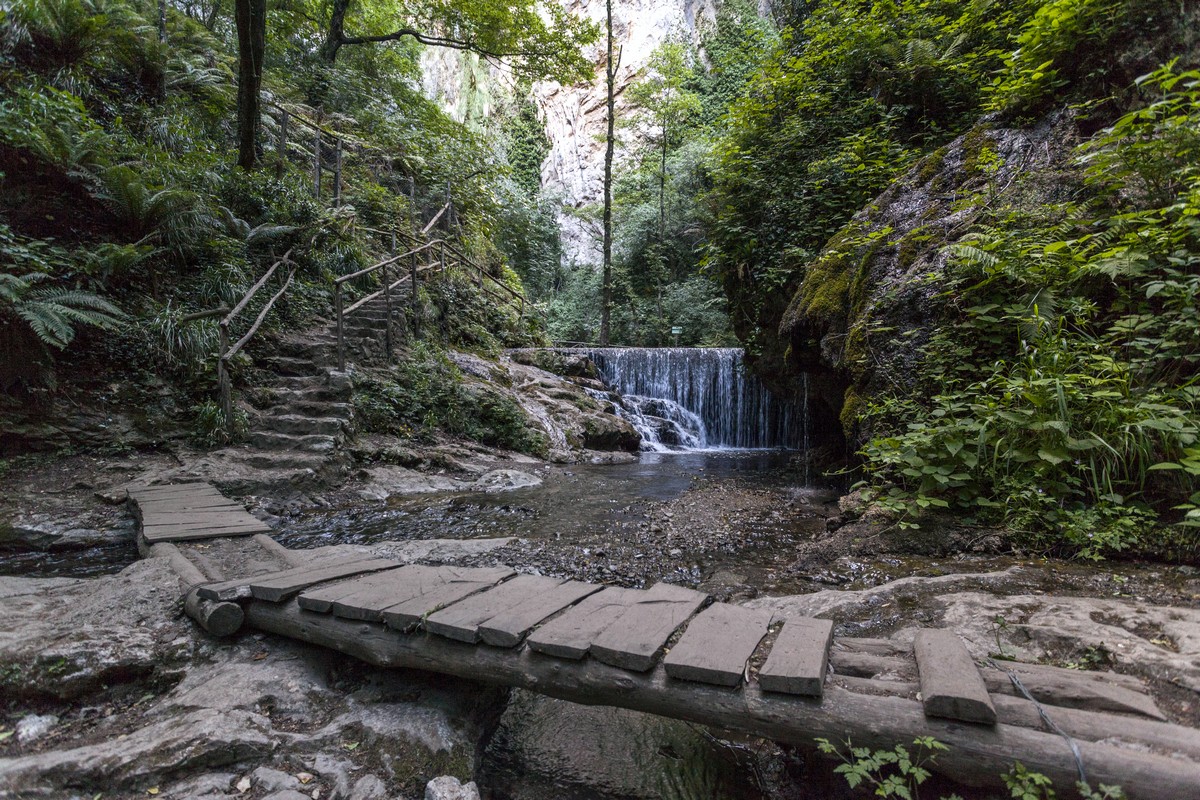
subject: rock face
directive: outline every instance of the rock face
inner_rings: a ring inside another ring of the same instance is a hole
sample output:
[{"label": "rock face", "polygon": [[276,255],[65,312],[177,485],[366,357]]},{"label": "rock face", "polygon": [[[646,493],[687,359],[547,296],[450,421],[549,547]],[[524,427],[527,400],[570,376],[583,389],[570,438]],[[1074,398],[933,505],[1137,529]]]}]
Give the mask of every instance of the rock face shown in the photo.
[{"label": "rock face", "polygon": [[398,671],[373,670],[333,652],[259,634],[215,643],[178,613],[179,581],[163,558],[137,562],[117,576],[80,581],[0,578],[5,613],[0,623],[0,692],[13,712],[27,702],[52,711],[22,723],[22,734],[0,742],[0,796],[69,797],[81,787],[92,787],[81,795],[146,796],[151,789],[164,798],[256,797],[373,800],[420,796],[429,780],[447,774],[467,780],[474,774],[477,752],[503,706],[505,693],[472,684]]},{"label": "rock face", "polygon": [[[501,390],[510,395],[521,407],[529,418],[541,428],[549,441],[548,456],[551,461],[566,462],[595,460],[593,451],[638,452],[642,438],[629,422],[617,416],[611,404],[602,402],[591,395],[576,380],[586,383],[591,380],[588,365],[577,361],[561,364],[564,374],[576,373],[582,377],[565,379],[527,361],[518,350],[513,359],[505,359],[497,364],[466,353],[453,353],[452,357],[465,376],[485,384],[493,390]],[[547,367],[559,366],[547,363]]]},{"label": "rock face", "polygon": [[[602,202],[606,119],[605,43],[603,39],[587,54],[597,65],[597,79],[591,83],[565,87],[552,82],[536,85],[533,98],[545,123],[551,149],[542,167],[542,185],[546,194],[559,197],[565,210],[560,219],[565,260],[595,264],[601,261],[600,242],[586,224],[567,211]],[[718,4],[710,0],[626,0],[613,3],[615,48],[620,49],[620,62],[615,81],[618,116],[625,109],[624,90],[637,79],[656,47],[671,36],[698,42],[702,23],[713,18]],[[607,5],[601,0],[565,0],[562,5],[573,14],[604,24]]]},{"label": "rock face", "polygon": [[996,128],[985,119],[973,130],[922,160],[851,220],[810,264],[782,319],[777,349],[766,357],[783,363],[763,364],[764,369],[789,374],[809,373],[813,387],[831,409],[839,410],[845,432],[853,445],[862,442],[869,433],[855,428],[858,413],[872,396],[905,387],[916,374],[920,350],[943,319],[943,277],[949,256],[945,248],[963,236],[983,209],[1010,200],[1027,206],[1057,201],[1071,194],[1076,184],[1069,160],[1078,138],[1072,116],[1063,111],[1025,129]]},{"label": "rock face", "polygon": [[[543,193],[560,201],[564,212],[559,216],[565,260],[596,265],[601,261],[599,240],[587,224],[569,212],[602,202],[604,145],[606,122],[605,42],[604,37],[584,55],[598,66],[595,81],[568,86],[546,81],[535,85],[532,98],[546,127],[551,149],[542,166]],[[620,48],[621,58],[616,78],[617,114],[624,108],[623,91],[638,77],[656,46],[673,35],[697,42],[704,22],[713,19],[718,4],[715,0],[625,0],[613,3],[615,48]],[[479,63],[476,57],[432,48],[422,60],[425,93],[439,102],[450,115],[461,121],[477,121],[487,117],[511,77]],[[560,0],[566,10],[582,18],[593,20],[603,28],[607,8],[604,0]]]}]

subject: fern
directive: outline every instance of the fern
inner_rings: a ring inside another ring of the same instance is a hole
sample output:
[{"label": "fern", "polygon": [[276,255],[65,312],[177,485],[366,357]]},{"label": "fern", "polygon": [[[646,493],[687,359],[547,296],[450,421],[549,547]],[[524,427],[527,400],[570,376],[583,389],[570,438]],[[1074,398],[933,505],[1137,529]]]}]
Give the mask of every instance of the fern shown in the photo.
[{"label": "fern", "polygon": [[81,290],[58,287],[34,288],[49,277],[35,272],[20,277],[0,272],[0,317],[13,316],[24,321],[43,344],[62,349],[74,340],[77,326],[84,325],[108,329],[116,328],[126,315],[110,302],[95,294]]}]

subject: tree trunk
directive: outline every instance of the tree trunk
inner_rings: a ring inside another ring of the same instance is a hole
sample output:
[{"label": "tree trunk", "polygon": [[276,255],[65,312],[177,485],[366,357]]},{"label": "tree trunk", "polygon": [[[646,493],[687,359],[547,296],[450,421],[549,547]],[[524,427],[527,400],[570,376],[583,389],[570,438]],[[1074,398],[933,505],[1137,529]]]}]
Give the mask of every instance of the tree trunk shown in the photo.
[{"label": "tree trunk", "polygon": [[607,55],[606,59],[607,127],[604,174],[603,225],[603,260],[602,275],[601,320],[599,342],[600,346],[608,346],[610,333],[610,318],[612,302],[612,165],[614,150],[615,116],[615,77],[616,67],[613,57],[613,33],[612,0],[607,0],[606,7]]},{"label": "tree trunk", "polygon": [[238,96],[238,166],[248,170],[257,166],[259,160],[258,147],[258,130],[260,122],[260,92],[265,44],[266,0],[236,0],[235,13],[239,49]]},{"label": "tree trunk", "polygon": [[330,63],[335,62],[344,40],[344,29],[345,17],[351,0],[333,0],[330,17],[330,21],[325,40],[320,49],[320,54],[322,58]]}]

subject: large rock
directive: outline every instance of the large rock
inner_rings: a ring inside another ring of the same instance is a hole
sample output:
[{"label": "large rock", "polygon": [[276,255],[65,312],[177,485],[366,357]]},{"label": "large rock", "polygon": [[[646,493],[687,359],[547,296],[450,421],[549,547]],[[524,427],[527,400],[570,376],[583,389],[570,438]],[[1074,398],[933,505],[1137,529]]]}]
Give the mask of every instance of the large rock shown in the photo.
[{"label": "large rock", "polygon": [[[856,428],[858,416],[871,398],[907,385],[918,375],[922,349],[943,319],[948,301],[943,280],[949,255],[945,247],[969,231],[980,206],[964,200],[994,186],[990,208],[1019,195],[1024,206],[1063,201],[1075,191],[1078,177],[1069,163],[1078,138],[1072,114],[1060,112],[1027,129],[1000,128],[985,119],[975,129],[923,159],[860,212],[809,263],[796,265],[803,277],[781,321],[779,342],[770,342],[761,368],[778,384],[804,371],[816,400],[840,415],[851,441],[860,443],[870,432]],[[887,331],[887,335],[869,335],[875,329]]]},{"label": "large rock", "polygon": [[117,576],[77,581],[0,578],[5,614],[0,622],[0,692],[18,715],[25,697],[61,719],[58,724],[6,748],[0,763],[0,796],[70,797],[77,787],[103,787],[106,796],[144,796],[152,787],[163,797],[209,798],[238,796],[245,785],[247,797],[313,797],[374,800],[419,796],[430,779],[443,774],[473,775],[477,753],[504,703],[505,693],[453,679],[371,668],[330,650],[256,633],[216,644],[179,614],[179,582],[163,558],[140,562]]}]

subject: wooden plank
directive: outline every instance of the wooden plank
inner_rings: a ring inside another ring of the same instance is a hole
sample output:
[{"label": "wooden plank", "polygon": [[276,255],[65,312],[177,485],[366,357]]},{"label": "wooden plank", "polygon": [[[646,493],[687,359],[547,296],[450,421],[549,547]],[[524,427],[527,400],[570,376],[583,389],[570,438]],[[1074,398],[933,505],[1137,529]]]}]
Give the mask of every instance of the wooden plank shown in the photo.
[{"label": "wooden plank", "polygon": [[392,569],[400,566],[399,562],[383,559],[371,559],[343,563],[297,571],[291,570],[253,579],[250,584],[251,595],[256,599],[271,602],[278,602],[314,584],[345,577],[354,574]]},{"label": "wooden plank", "polygon": [[353,580],[307,590],[297,599],[301,607],[313,611],[330,612],[339,617],[367,621],[381,621],[383,610],[426,593],[447,584],[468,583],[489,586],[515,573],[507,568],[469,568],[408,565],[399,569],[377,575],[361,576]]},{"label": "wooden plank", "polygon": [[541,626],[528,637],[527,642],[530,648],[537,652],[560,658],[581,659],[586,655],[595,639],[601,634],[639,599],[645,592],[638,590],[610,587],[585,599],[562,615]]},{"label": "wooden plank", "polygon": [[253,523],[264,525],[261,521],[241,509],[233,510],[222,510],[208,510],[201,512],[183,512],[176,514],[160,514],[144,518],[143,528],[170,527],[175,526],[213,524],[217,526],[235,523]]},{"label": "wooden plank", "polygon": [[758,645],[767,633],[773,613],[764,609],[750,609],[723,603],[715,603],[691,621],[683,635],[664,659],[665,671],[670,677],[730,687],[737,686],[742,680],[747,663]]},{"label": "wooden plank", "polygon": [[262,533],[263,528],[229,528],[201,529],[185,528],[185,529],[165,531],[154,534],[142,534],[149,543],[166,542],[182,542],[206,539],[219,539],[223,536],[251,536]]},{"label": "wooden plank", "polygon": [[[513,570],[505,568],[496,568],[462,576],[449,577],[448,572],[425,584],[420,593],[386,607],[382,611],[383,621],[390,627],[397,630],[409,630],[431,614],[449,605],[493,586],[503,580],[516,574]],[[459,569],[458,573],[473,571]]]},{"label": "wooden plank", "polygon": [[184,497],[219,497],[227,499],[211,485],[203,483],[190,484],[127,490],[129,495],[136,501],[146,500],[159,501]]},{"label": "wooden plank", "polygon": [[561,579],[535,575],[519,575],[513,579],[481,593],[475,594],[456,602],[429,616],[424,623],[424,628],[432,633],[460,641],[475,643],[479,637],[479,626],[493,617],[503,613],[538,595],[552,590],[565,581]]},{"label": "wooden plank", "polygon": [[653,586],[633,605],[593,641],[590,651],[592,656],[605,663],[625,669],[642,672],[648,670],[654,665],[655,657],[678,627],[698,610],[708,598],[706,594],[672,584],[660,583]]},{"label": "wooden plank", "polygon": [[604,586],[577,581],[567,581],[546,592],[530,598],[481,624],[479,630],[481,640],[490,645],[505,647],[515,647],[532,628],[558,611],[602,590]]},{"label": "wooden plank", "polygon": [[156,526],[148,528],[143,528],[143,534],[149,539],[173,535],[187,535],[195,533],[213,533],[217,531],[263,533],[270,532],[270,528],[259,522],[242,521],[241,522],[202,524],[190,524],[170,526]]},{"label": "wooden plank", "polygon": [[224,498],[193,498],[189,497],[167,501],[146,501],[137,503],[144,514],[170,514],[174,513],[226,508],[246,513],[245,508],[241,505]]},{"label": "wooden plank", "polygon": [[770,653],[758,675],[758,684],[767,691],[818,697],[822,696],[833,629],[833,621],[811,618],[793,617],[786,620],[773,645]]},{"label": "wooden plank", "polygon": [[201,587],[199,591],[201,597],[214,600],[230,600],[245,599],[255,596],[251,585],[262,584],[264,593],[269,593],[273,581],[275,585],[303,584],[302,589],[321,581],[400,566],[395,562],[378,559],[359,559],[351,558],[325,564],[309,565],[253,577],[240,578],[211,584]]},{"label": "wooden plank", "polygon": [[951,631],[934,629],[923,629],[917,632],[914,644],[923,704],[926,715],[963,721],[994,725],[997,717],[983,678],[961,639]]},{"label": "wooden plank", "polygon": [[386,602],[376,608],[373,616],[358,616],[356,612],[373,608],[370,604],[363,606],[363,601],[378,594],[388,598],[396,596],[406,584],[413,582],[422,571],[434,572],[437,568],[414,565],[406,565],[395,570],[358,576],[305,590],[298,596],[297,603],[302,609],[316,613],[331,613],[335,603],[344,603],[348,605],[339,616],[354,619],[379,620],[378,611],[390,603]]}]

